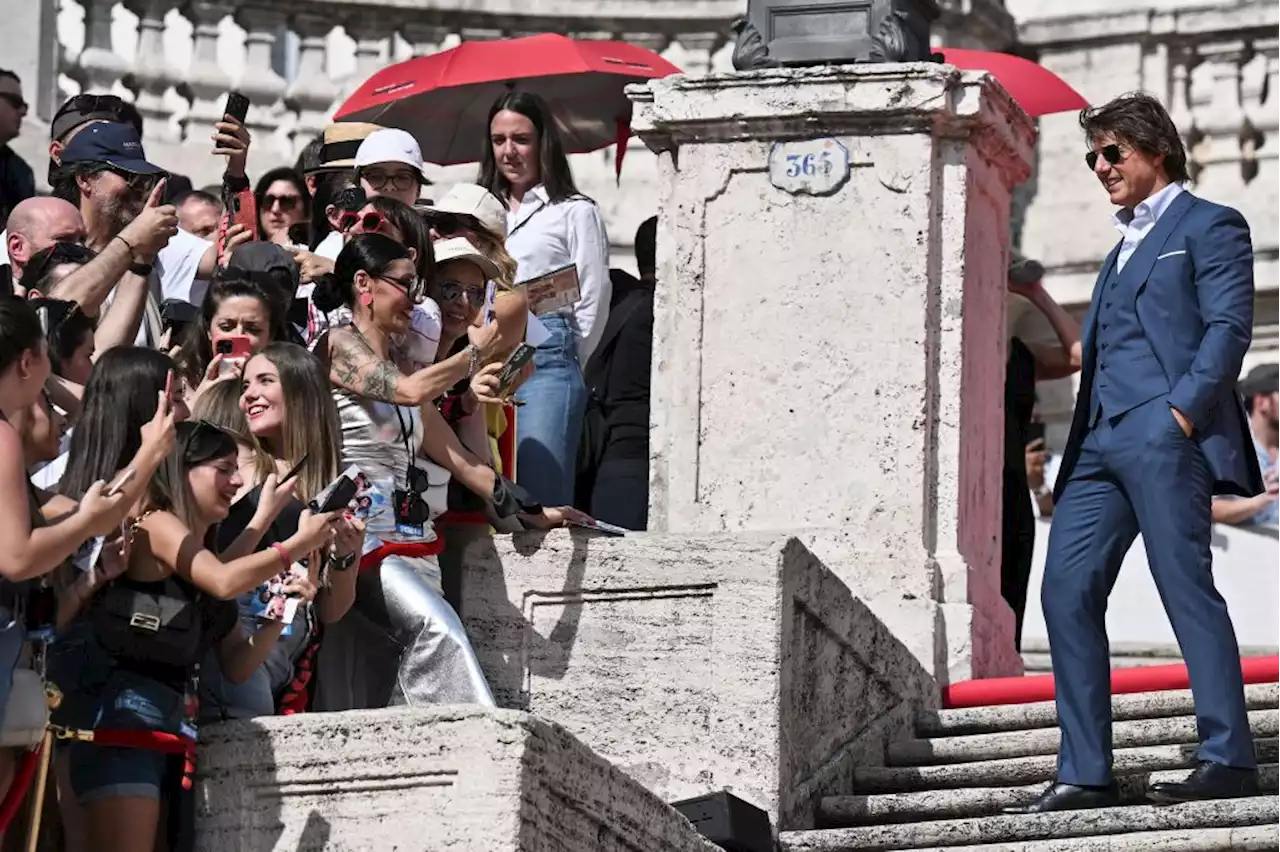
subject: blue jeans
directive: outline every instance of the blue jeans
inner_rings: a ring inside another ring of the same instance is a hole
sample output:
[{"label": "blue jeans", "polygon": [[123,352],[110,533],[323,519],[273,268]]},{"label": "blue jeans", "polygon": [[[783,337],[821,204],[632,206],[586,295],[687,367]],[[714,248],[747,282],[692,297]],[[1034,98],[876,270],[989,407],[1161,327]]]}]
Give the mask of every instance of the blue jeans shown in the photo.
[{"label": "blue jeans", "polygon": [[517,399],[525,404],[517,410],[517,482],[547,507],[573,504],[575,471],[586,399],[586,392],[578,359],[576,337],[566,316],[550,315],[540,318],[552,337],[536,349],[534,357],[535,372],[517,393]]}]

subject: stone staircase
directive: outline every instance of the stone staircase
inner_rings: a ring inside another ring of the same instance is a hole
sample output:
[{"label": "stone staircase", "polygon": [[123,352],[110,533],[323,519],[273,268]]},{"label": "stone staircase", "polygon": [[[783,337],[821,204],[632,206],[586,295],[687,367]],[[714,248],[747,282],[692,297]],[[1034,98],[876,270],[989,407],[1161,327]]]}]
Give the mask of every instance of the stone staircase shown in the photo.
[{"label": "stone staircase", "polygon": [[1275,850],[1279,847],[1277,825],[1277,736],[1280,732],[1277,684],[1247,686],[1247,702],[1264,794],[1254,798],[1155,807],[1144,802],[1144,793],[1151,782],[1180,779],[1194,764],[1197,738],[1191,692],[1177,691],[1114,696],[1114,769],[1125,800],[1121,807],[1051,814],[1006,816],[999,809],[1037,794],[1055,774],[1058,737],[1053,703],[924,712],[916,718],[916,738],[894,743],[887,750],[885,766],[856,768],[853,780],[854,795],[824,797],[819,810],[821,830],[782,832],[779,845],[786,852],[866,852],[870,850],[932,850],[948,848],[1010,852],[1209,852],[1213,850]]}]

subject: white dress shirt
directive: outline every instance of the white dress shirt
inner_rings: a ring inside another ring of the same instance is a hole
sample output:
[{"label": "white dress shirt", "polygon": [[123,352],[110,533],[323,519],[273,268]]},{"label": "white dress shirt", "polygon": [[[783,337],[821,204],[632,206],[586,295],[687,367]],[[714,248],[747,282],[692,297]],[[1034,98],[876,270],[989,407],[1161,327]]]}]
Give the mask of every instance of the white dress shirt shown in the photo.
[{"label": "white dress shirt", "polygon": [[540,184],[525,193],[518,210],[508,213],[508,235],[505,247],[518,263],[516,283],[522,283],[571,264],[576,265],[580,286],[580,299],[570,309],[571,324],[575,331],[580,365],[585,363],[598,343],[607,320],[612,290],[609,274],[609,245],[604,222],[596,204],[581,196],[551,204],[546,188]]},{"label": "white dress shirt", "polygon": [[1112,220],[1114,226],[1122,235],[1122,243],[1117,258],[1117,269],[1122,272],[1127,262],[1143,240],[1170,205],[1184,190],[1180,183],[1171,183],[1137,204],[1133,209],[1123,208],[1115,213]]}]

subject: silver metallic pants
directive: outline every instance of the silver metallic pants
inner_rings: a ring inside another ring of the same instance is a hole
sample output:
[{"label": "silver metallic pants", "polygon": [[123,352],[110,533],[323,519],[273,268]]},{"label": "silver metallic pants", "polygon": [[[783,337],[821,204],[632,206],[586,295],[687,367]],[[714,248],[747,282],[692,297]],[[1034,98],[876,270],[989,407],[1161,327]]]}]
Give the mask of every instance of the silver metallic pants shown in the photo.
[{"label": "silver metallic pants", "polygon": [[388,556],[376,570],[363,573],[358,580],[354,607],[341,621],[326,628],[317,663],[316,710],[334,711],[404,705],[463,703],[496,706],[490,690],[458,615],[440,594],[440,571],[434,559]]}]

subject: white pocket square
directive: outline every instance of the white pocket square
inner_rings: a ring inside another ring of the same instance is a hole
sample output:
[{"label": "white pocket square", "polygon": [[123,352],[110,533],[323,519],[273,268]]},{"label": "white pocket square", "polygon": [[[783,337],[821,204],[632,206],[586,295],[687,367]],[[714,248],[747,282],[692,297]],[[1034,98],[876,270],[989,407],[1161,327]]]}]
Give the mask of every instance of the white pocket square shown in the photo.
[{"label": "white pocket square", "polygon": [[1186,250],[1178,250],[1176,251],[1169,252],[1159,255],[1157,258],[1157,260],[1179,255],[1183,255],[1187,253]]}]

